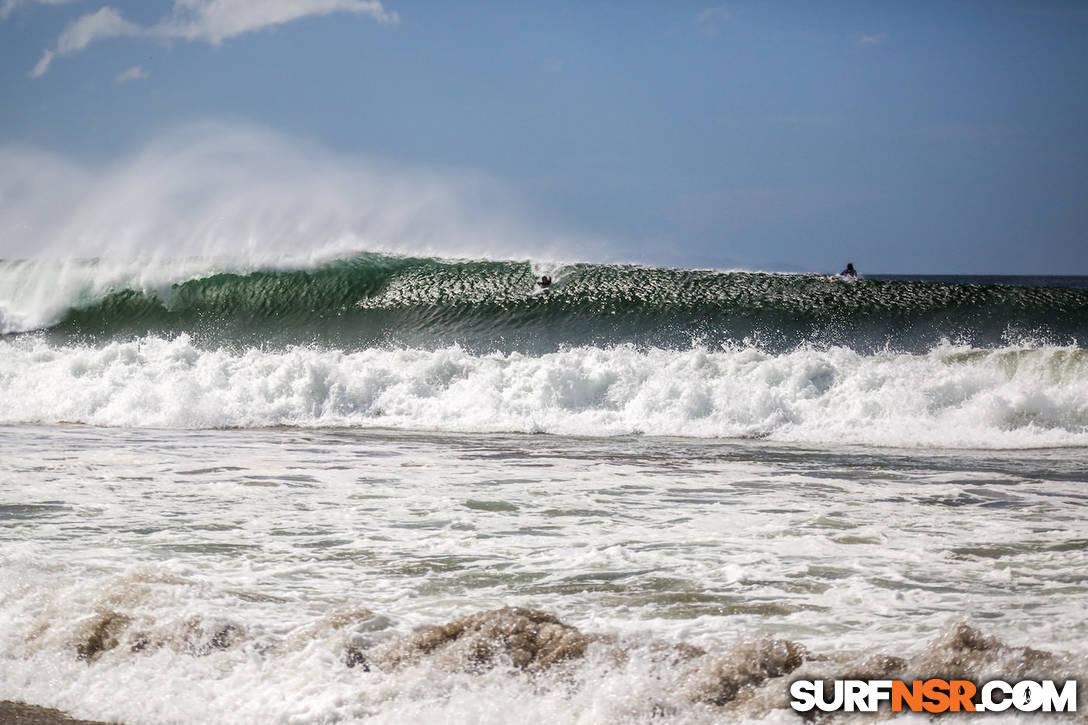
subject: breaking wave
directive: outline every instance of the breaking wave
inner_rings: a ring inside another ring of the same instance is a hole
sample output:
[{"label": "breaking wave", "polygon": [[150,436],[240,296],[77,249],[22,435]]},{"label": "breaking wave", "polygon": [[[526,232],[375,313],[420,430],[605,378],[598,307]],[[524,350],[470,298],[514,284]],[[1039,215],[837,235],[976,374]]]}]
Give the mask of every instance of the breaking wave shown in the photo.
[{"label": "breaking wave", "polygon": [[[1088,347],[1088,288],[891,280],[844,281],[820,276],[667,269],[634,266],[414,258],[365,253],[340,259],[288,260],[258,266],[228,260],[196,259],[111,262],[105,260],[0,262],[0,331],[7,334],[44,330],[55,340],[97,341],[186,334],[203,347],[312,344],[354,351],[375,346],[407,346],[434,349],[456,344],[475,352],[549,352],[568,346],[609,346],[631,344],[674,349],[744,343],[781,353],[803,344],[847,347],[868,353],[888,348],[922,353],[945,339],[984,348],[1001,347],[1021,338]],[[556,282],[546,295],[535,289],[535,278],[546,273]]]},{"label": "breaking wave", "polygon": [[593,436],[627,435],[765,438],[777,441],[962,448],[1017,448],[1088,445],[1088,350],[1070,347],[1013,347],[982,349],[945,344],[923,354],[884,352],[866,355],[844,347],[802,347],[780,354],[742,345],[721,350],[641,348],[631,345],[573,348],[532,356],[516,352],[476,354],[456,345],[437,349],[373,348],[350,352],[313,347],[204,349],[184,335],[173,338],[149,337],[100,345],[53,345],[33,335],[0,342],[0,424],[79,422],[92,425],[197,428],[290,426],[383,428],[475,432],[533,432]]}]

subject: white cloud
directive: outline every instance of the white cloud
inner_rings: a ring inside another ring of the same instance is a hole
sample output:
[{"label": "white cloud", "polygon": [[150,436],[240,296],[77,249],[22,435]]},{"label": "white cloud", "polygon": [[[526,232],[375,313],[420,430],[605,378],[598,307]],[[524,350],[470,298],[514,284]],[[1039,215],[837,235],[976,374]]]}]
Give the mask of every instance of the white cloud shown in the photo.
[{"label": "white cloud", "polygon": [[116,76],[114,80],[115,84],[123,84],[132,81],[145,79],[149,77],[149,73],[141,66],[137,65],[129,68]]},{"label": "white cloud", "polygon": [[39,77],[46,72],[57,55],[65,55],[80,51],[94,41],[127,35],[139,35],[142,31],[140,27],[123,19],[115,9],[105,6],[95,12],[83,16],[68,26],[59,37],[55,50],[48,49],[44,51],[42,57],[30,72],[31,77]]},{"label": "white cloud", "polygon": [[734,13],[726,5],[709,7],[701,11],[697,17],[696,21],[705,34],[714,35],[718,32],[719,25],[730,20],[734,17]]},{"label": "white cloud", "polygon": [[885,32],[868,35],[864,34],[859,36],[857,39],[857,44],[863,46],[876,46],[882,44],[888,40],[889,34]]},{"label": "white cloud", "polygon": [[73,0],[3,0],[0,4],[0,21],[5,20],[12,15],[12,14],[19,6],[34,3],[49,5],[58,5],[65,4]]},{"label": "white cloud", "polygon": [[165,37],[177,37],[189,40],[201,40],[215,44],[231,37],[300,19],[307,16],[316,16],[345,12],[366,15],[381,23],[395,24],[400,21],[397,12],[386,11],[378,0],[265,0],[259,3],[248,0],[176,0],[172,15],[155,26],[150,32]]},{"label": "white cloud", "polygon": [[[394,11],[387,11],[379,0],[175,0],[171,14],[152,26],[141,26],[126,20],[112,7],[106,6],[75,21],[59,36],[55,50],[46,50],[30,75],[35,78],[45,73],[56,56],[79,52],[95,41],[124,36],[139,36],[180,39],[218,44],[228,38],[284,24],[310,16],[320,16],[343,12],[364,15],[382,24],[397,24],[400,16]],[[43,2],[59,3],[68,0],[37,0]],[[16,3],[21,0],[3,0]]]},{"label": "white cloud", "polygon": [[47,71],[55,55],[55,51],[46,49],[38,62],[29,73],[30,77],[39,77]]},{"label": "white cloud", "polygon": [[106,6],[94,13],[85,15],[67,27],[58,39],[56,52],[63,55],[81,51],[94,41],[127,35],[138,35],[142,31],[138,26],[123,19],[115,9]]}]

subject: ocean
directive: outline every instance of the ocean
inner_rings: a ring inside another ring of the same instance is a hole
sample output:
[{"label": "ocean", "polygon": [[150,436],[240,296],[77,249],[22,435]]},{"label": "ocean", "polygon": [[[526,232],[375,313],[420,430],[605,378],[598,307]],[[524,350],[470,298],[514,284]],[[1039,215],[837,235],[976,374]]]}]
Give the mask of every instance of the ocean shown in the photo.
[{"label": "ocean", "polygon": [[[322,259],[262,262],[216,257],[0,261],[0,698],[128,725],[178,723],[637,723],[802,722],[787,704],[792,680],[846,678],[1076,679],[1088,669],[1088,277],[868,277],[853,281],[816,275],[665,269],[637,266],[419,258],[363,253]],[[956,722],[1017,720],[1017,716],[960,716]],[[555,281],[547,292],[533,284],[544,273]]]}]

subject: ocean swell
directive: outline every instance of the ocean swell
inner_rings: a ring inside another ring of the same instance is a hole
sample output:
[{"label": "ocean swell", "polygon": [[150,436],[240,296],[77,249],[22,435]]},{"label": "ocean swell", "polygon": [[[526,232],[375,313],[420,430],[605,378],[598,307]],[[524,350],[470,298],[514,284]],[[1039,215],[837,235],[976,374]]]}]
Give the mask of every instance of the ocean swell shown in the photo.
[{"label": "ocean swell", "polygon": [[[54,341],[105,341],[186,334],[203,347],[318,345],[348,350],[392,345],[436,349],[455,343],[475,352],[549,353],[565,346],[613,346],[627,343],[675,349],[745,343],[781,353],[804,344],[844,346],[867,353],[890,348],[922,353],[945,338],[980,347],[1000,347],[1020,338],[1088,347],[1088,289],[1071,286],[1039,286],[943,281],[865,280],[853,282],[819,276],[651,268],[625,265],[547,264],[524,261],[450,260],[365,254],[333,259],[252,261],[216,259],[37,262],[0,262],[0,333],[46,331]],[[535,280],[546,273],[555,283],[546,294],[536,287]]]}]

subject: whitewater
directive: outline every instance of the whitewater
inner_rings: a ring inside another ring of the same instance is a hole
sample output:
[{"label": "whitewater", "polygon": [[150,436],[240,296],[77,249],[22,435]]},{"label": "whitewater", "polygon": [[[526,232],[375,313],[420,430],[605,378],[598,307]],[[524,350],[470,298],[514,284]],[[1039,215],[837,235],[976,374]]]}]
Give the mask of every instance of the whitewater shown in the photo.
[{"label": "whitewater", "polygon": [[1088,279],[1075,277],[869,277],[854,281],[823,276],[487,258],[450,258],[353,251],[318,255],[41,258],[0,260],[0,699],[60,709],[80,718],[125,723],[515,722],[602,723],[802,722],[788,707],[788,684],[796,678],[1076,678],[1088,672],[1088,506]]},{"label": "whitewater", "polygon": [[1070,348],[1006,348],[985,352],[946,344],[924,355],[888,353],[866,356],[845,348],[802,348],[777,356],[751,348],[711,351],[703,349],[572,348],[535,357],[517,353],[474,355],[457,346],[435,350],[377,349],[349,353],[310,348],[278,350],[200,350],[184,335],[171,339],[152,337],[101,346],[54,347],[33,338],[0,344],[0,424],[28,423],[167,428],[343,427],[481,433],[514,432],[590,436],[642,435],[766,439],[789,442],[968,448],[1088,447],[1088,353]]}]

